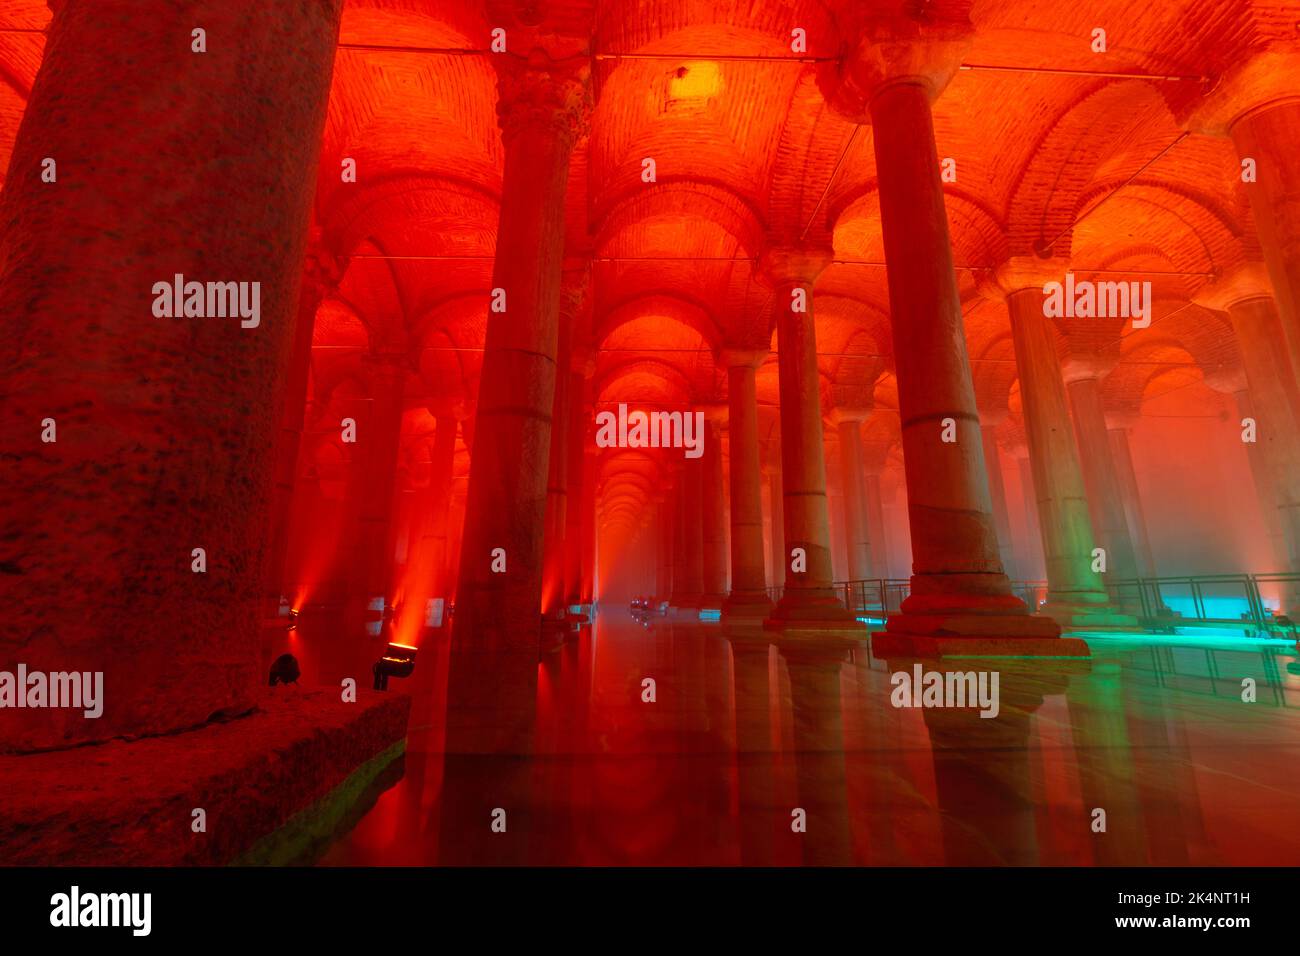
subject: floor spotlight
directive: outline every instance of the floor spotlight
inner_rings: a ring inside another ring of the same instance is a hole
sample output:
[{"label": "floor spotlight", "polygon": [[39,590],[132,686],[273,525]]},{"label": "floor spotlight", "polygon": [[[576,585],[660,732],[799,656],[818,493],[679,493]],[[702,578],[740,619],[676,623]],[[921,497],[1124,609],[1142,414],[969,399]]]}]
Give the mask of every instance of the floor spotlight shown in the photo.
[{"label": "floor spotlight", "polygon": [[387,690],[389,677],[404,678],[410,676],[414,668],[417,649],[412,646],[389,642],[382,657],[373,665],[374,683],[374,690]]}]

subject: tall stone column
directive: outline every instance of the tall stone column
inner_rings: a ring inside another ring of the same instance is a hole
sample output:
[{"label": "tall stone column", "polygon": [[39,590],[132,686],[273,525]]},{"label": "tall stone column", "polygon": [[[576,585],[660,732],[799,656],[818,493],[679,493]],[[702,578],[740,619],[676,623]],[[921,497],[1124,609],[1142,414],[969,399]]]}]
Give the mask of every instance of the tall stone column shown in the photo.
[{"label": "tall stone column", "polygon": [[565,541],[565,603],[568,608],[585,604],[582,598],[582,552],[584,511],[591,503],[586,493],[586,444],[589,426],[594,419],[589,399],[589,383],[594,372],[594,356],[589,348],[582,346],[573,348],[569,375],[568,466],[569,493],[567,498]]},{"label": "tall stone column", "polygon": [[872,566],[878,578],[887,579],[890,575],[890,561],[884,520],[880,470],[867,470],[864,489],[872,554]]},{"label": "tall stone column", "polygon": [[980,422],[982,447],[987,470],[996,531],[1002,563],[1007,574],[1014,579],[1020,576],[1014,556],[1015,551],[1011,535],[1009,514],[997,435],[997,429],[1008,413],[1004,409],[996,413],[981,413]]},{"label": "tall stone column", "polygon": [[[1276,521],[1287,545],[1288,571],[1300,571],[1300,430],[1288,399],[1289,364],[1277,346],[1282,332],[1266,274],[1257,264],[1249,264],[1235,270],[1199,291],[1194,300],[1205,307],[1226,312],[1235,332],[1257,425],[1256,434],[1259,456],[1271,475],[1277,503]],[[1288,596],[1289,609],[1295,610],[1296,595]]]},{"label": "tall stone column", "polygon": [[1137,413],[1129,413],[1112,410],[1105,414],[1112,459],[1123,500],[1123,505],[1140,572],[1143,577],[1153,577],[1157,575],[1149,534],[1131,451],[1131,433],[1138,417]]},{"label": "tall stone column", "polygon": [[674,535],[676,519],[676,496],[670,493],[665,493],[658,507],[659,536],[657,542],[657,562],[658,570],[657,585],[654,597],[657,602],[669,600],[672,592]]},{"label": "tall stone column", "polygon": [[706,436],[702,457],[699,461],[702,474],[702,503],[703,561],[704,583],[701,607],[721,610],[727,596],[728,554],[726,535],[727,517],[726,513],[720,419],[726,410],[714,407],[706,412]]},{"label": "tall stone column", "polygon": [[[1025,547],[1026,579],[1030,578],[1030,568],[1038,569],[1043,539],[1042,525],[1039,517],[1036,492],[1034,487],[1033,468],[1028,449],[1027,442],[1012,449],[1015,458],[1022,491],[1026,536]],[[1045,560],[1041,563],[1045,568]]]},{"label": "tall stone column", "polygon": [[358,429],[354,466],[357,484],[355,537],[347,555],[350,571],[349,597],[354,613],[362,613],[379,598],[387,604],[395,556],[388,548],[390,526],[392,522],[396,470],[401,441],[408,357],[399,353],[368,356],[365,362],[370,365],[371,408],[367,427]]},{"label": "tall stone column", "polygon": [[1044,282],[1063,279],[1065,268],[1040,260],[1011,259],[995,276],[1009,309],[1029,454],[1048,579],[1047,604],[1040,610],[1064,624],[1075,626],[1130,625],[1134,622],[1115,613],[1101,575],[1093,570],[1095,546],[1090,513],[1051,320],[1044,315]]},{"label": "tall stone column", "polygon": [[589,607],[594,604],[595,596],[596,518],[597,479],[598,449],[593,445],[586,448],[584,458],[583,496],[581,546],[581,564],[582,568],[581,603]]},{"label": "tall stone column", "polygon": [[450,503],[458,425],[457,417],[447,412],[436,416],[436,429],[430,464],[430,483],[426,493],[428,497],[425,528],[420,547],[428,556],[425,565],[429,578],[429,596],[449,601],[450,525]]},{"label": "tall stone column", "polygon": [[769,250],[764,257],[764,270],[773,282],[776,300],[781,434],[784,540],[786,555],[799,548],[803,554],[797,559],[787,557],[784,593],[764,627],[800,629],[850,629],[858,626],[851,613],[843,606],[832,586],[833,577],[816,338],[813,308],[814,282],[830,262],[829,250],[784,248]]},{"label": "tall stone column", "polygon": [[704,584],[704,548],[702,488],[703,468],[700,459],[685,459],[679,473],[679,504],[674,545],[674,588],[672,606],[694,614],[701,606]]},{"label": "tall stone column", "polygon": [[293,333],[293,342],[275,442],[275,481],[271,507],[271,543],[268,563],[267,614],[276,614],[281,596],[287,591],[285,578],[293,499],[299,467],[299,459],[310,373],[312,342],[316,313],[329,291],[336,286],[340,276],[339,264],[322,246],[318,237],[314,237],[306,258]]},{"label": "tall stone column", "polygon": [[870,410],[858,408],[837,408],[831,414],[836,425],[840,446],[841,480],[844,495],[845,531],[848,554],[848,576],[850,580],[859,581],[870,579],[873,575],[865,486],[865,473],[860,429]]},{"label": "tall stone column", "polygon": [[722,352],[721,360],[728,370],[728,437],[730,457],[731,591],[723,608],[724,618],[730,620],[763,618],[773,606],[766,592],[762,512],[762,497],[755,372],[766,356],[765,352],[729,350]]},{"label": "tall stone column", "polygon": [[[0,504],[0,668],[11,671],[21,662],[32,671],[103,671],[106,687],[103,716],[87,720],[79,709],[10,710],[4,718],[0,750],[46,749],[117,737],[170,732],[251,707],[262,684],[257,616],[266,585],[267,542],[274,477],[273,448],[288,366],[340,14],[341,0],[308,4],[207,5],[161,4],[143,16],[131,0],[71,0],[58,6],[47,31],[44,56],[16,136],[0,207],[0,294],[7,330],[0,342],[0,441],[5,457]],[[178,274],[187,282],[242,282],[250,305],[255,283],[261,310],[246,319],[156,312]],[[199,20],[208,33],[209,52],[191,54],[190,35]],[[56,160],[56,182],[43,181],[46,159]],[[195,572],[195,548],[205,549],[207,571]]]},{"label": "tall stone column", "polygon": [[[526,61],[499,56],[499,114],[505,152],[500,216],[492,287],[504,291],[504,311],[489,314],[478,402],[456,608],[455,645],[482,650],[536,647],[540,617],[545,510],[555,385],[564,226],[564,201],[570,159],[588,99],[586,58],[552,63],[539,49]],[[507,571],[492,570],[494,549],[504,549]]]},{"label": "tall stone column", "polygon": [[[1279,503],[1275,472],[1266,449],[1257,441],[1244,444],[1261,517],[1269,538],[1271,563],[1266,570],[1289,570],[1289,550],[1283,527],[1274,517],[1278,515]],[[1236,408],[1239,427],[1248,419],[1259,422],[1252,399],[1242,371],[1240,386],[1228,390],[1232,397]]]},{"label": "tall stone column", "polygon": [[785,547],[784,538],[784,500],[780,467],[773,467],[769,474],[769,502],[773,572],[773,586],[783,588],[789,571],[789,553]]},{"label": "tall stone column", "polygon": [[569,426],[568,376],[566,370],[569,363],[568,332],[562,329],[559,338],[559,346],[551,420],[552,424],[547,474],[547,490],[543,522],[543,553],[541,607],[542,616],[551,623],[564,618],[564,573],[566,548],[568,476],[569,457],[567,445]]},{"label": "tall stone column", "polygon": [[[1108,582],[1127,581],[1139,577],[1136,551],[1130,534],[1119,476],[1113,460],[1099,380],[1114,365],[1092,356],[1072,356],[1064,367],[1064,378],[1073,414],[1074,428],[1096,540],[1105,551],[1107,572],[1104,580]],[[1134,587],[1118,588],[1111,584],[1113,600],[1131,606],[1139,597]]]},{"label": "tall stone column", "polygon": [[531,750],[540,634],[544,521],[552,430],[564,237],[564,203],[571,153],[587,108],[589,59],[579,56],[558,62],[536,47],[525,57],[496,57],[499,96],[497,108],[505,154],[493,281],[499,311],[488,316],[472,449],[448,682],[448,749],[459,753],[526,753]]},{"label": "tall stone column", "polygon": [[1082,641],[1059,641],[1060,628],[1053,620],[1035,616],[1012,592],[1000,558],[951,249],[930,102],[944,89],[960,63],[973,29],[965,22],[937,21],[929,25],[899,17],[870,23],[834,77],[822,77],[830,105],[851,119],[872,123],[890,301],[913,560],[911,594],[886,624],[887,635],[872,638],[875,655],[964,653],[1013,643],[1017,653],[1086,654]]},{"label": "tall stone column", "polygon": [[1221,79],[1207,99],[1195,105],[1188,124],[1198,132],[1230,136],[1241,160],[1252,162],[1255,181],[1243,183],[1252,209],[1261,251],[1271,280],[1282,336],[1276,346],[1276,361],[1286,364],[1285,384],[1293,415],[1300,419],[1300,390],[1295,381],[1300,368],[1300,102],[1295,93],[1295,77],[1300,71],[1300,50],[1264,47]]}]

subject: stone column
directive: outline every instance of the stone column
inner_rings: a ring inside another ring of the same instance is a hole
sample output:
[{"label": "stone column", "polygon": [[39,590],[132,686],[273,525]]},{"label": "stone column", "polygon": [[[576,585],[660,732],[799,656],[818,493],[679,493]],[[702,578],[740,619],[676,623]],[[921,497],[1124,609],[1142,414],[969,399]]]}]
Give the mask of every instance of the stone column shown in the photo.
[{"label": "stone column", "polygon": [[567,492],[569,457],[567,444],[569,428],[568,368],[569,362],[568,333],[563,327],[559,337],[557,360],[559,370],[556,375],[552,406],[550,446],[547,471],[547,484],[543,523],[543,556],[541,602],[541,615],[551,623],[564,618],[564,573],[566,549],[565,538],[567,527]]},{"label": "stone column", "polygon": [[1123,505],[1140,572],[1143,577],[1155,577],[1157,573],[1131,451],[1131,433],[1139,413],[1126,413],[1113,410],[1106,413],[1106,422],[1111,453],[1123,500]]},{"label": "stone column", "polygon": [[[1280,526],[1287,547],[1288,571],[1300,571],[1300,430],[1288,399],[1289,364],[1279,348],[1281,329],[1267,277],[1258,264],[1247,264],[1198,291],[1194,301],[1208,308],[1226,312],[1235,332],[1257,425],[1256,434],[1259,456],[1271,475],[1277,504],[1274,520]],[[1290,595],[1289,603],[1294,605],[1297,597]]]},{"label": "stone column", "polygon": [[676,519],[676,497],[671,493],[666,493],[659,504],[658,513],[659,529],[657,563],[658,568],[657,585],[654,597],[656,602],[669,600],[672,592],[674,535]]},{"label": "stone column", "polygon": [[501,311],[488,314],[470,470],[448,683],[448,749],[457,753],[526,753],[531,750],[540,634],[545,504],[552,433],[564,231],[565,196],[571,154],[588,104],[589,59],[580,55],[558,62],[536,47],[525,57],[496,57],[499,94],[497,109],[505,152],[500,212],[492,282]]},{"label": "stone column", "polygon": [[755,372],[767,355],[761,351],[726,350],[721,354],[721,362],[728,368],[728,436],[730,459],[731,591],[722,609],[726,620],[763,618],[771,611],[772,603],[767,596],[763,549],[762,497]]},{"label": "stone column", "polygon": [[847,573],[850,580],[859,581],[870,579],[873,575],[870,538],[867,511],[861,430],[862,424],[869,413],[869,409],[837,408],[831,414],[836,425],[840,446],[841,482],[843,490],[845,517],[845,533],[848,555]]},{"label": "stone column", "polygon": [[769,474],[769,503],[774,587],[783,587],[789,572],[789,553],[785,547],[784,538],[784,529],[782,476],[779,467],[773,467]]},{"label": "stone column", "polygon": [[[1267,570],[1281,571],[1289,568],[1289,551],[1284,530],[1277,519],[1279,504],[1275,473],[1266,448],[1257,441],[1244,444],[1262,521],[1269,537],[1272,562]],[[1240,385],[1227,390],[1232,397],[1237,411],[1238,427],[1245,427],[1241,424],[1249,419],[1258,421],[1253,402],[1242,371]]]},{"label": "stone column", "polygon": [[703,541],[703,562],[704,582],[701,608],[721,610],[727,596],[727,562],[728,552],[726,536],[727,518],[725,500],[721,428],[719,418],[726,413],[722,407],[711,407],[706,412],[706,428],[703,454],[698,464],[701,469],[701,510]]},{"label": "stone column", "polygon": [[1026,580],[1030,577],[1028,571],[1030,566],[1037,570],[1043,539],[1042,527],[1039,518],[1036,493],[1033,481],[1033,469],[1026,443],[1013,449],[1022,491],[1025,520],[1026,540],[1025,544]]},{"label": "stone column", "polygon": [[883,506],[880,483],[881,477],[881,470],[868,470],[865,480],[865,492],[869,532],[872,551],[872,566],[878,578],[887,579],[890,575],[889,556],[883,511]]},{"label": "stone column", "polygon": [[1044,261],[1013,258],[1000,269],[995,279],[1006,299],[1010,315],[1029,454],[1048,579],[1047,603],[1040,611],[1070,626],[1130,625],[1136,623],[1115,613],[1101,575],[1092,570],[1095,546],[1088,503],[1051,320],[1044,315],[1044,282],[1063,279],[1067,267]]},{"label": "stone column", "polygon": [[685,459],[679,474],[679,502],[677,528],[674,545],[674,588],[672,606],[694,614],[702,604],[704,582],[704,554],[702,484],[702,466],[699,459]]},{"label": "stone column", "polygon": [[[202,20],[211,42],[207,54],[190,53],[195,4],[165,4],[142,15],[130,0],[60,3],[47,29],[44,55],[17,132],[0,206],[0,294],[7,330],[0,344],[0,432],[6,460],[0,486],[0,669],[104,671],[106,692],[103,716],[87,720],[79,709],[6,710],[0,751],[51,748],[122,736],[163,733],[250,708],[263,684],[257,621],[266,583],[275,437],[288,367],[342,2],[206,6]],[[256,284],[261,310],[247,319],[162,312],[178,275],[186,282],[243,282],[248,306]],[[194,572],[194,548],[204,548],[207,571]],[[56,160],[56,182],[43,182],[46,158]]]},{"label": "stone column", "polygon": [[268,565],[267,614],[276,615],[281,597],[286,591],[285,575],[294,492],[299,468],[299,452],[304,425],[311,361],[312,341],[316,313],[327,294],[336,286],[340,276],[339,264],[322,246],[318,237],[314,237],[308,251],[296,313],[291,354],[275,443],[275,480],[271,509],[271,541]]},{"label": "stone column", "polygon": [[586,478],[585,462],[588,427],[594,421],[588,393],[589,385],[595,366],[593,353],[587,346],[574,348],[571,357],[568,391],[569,399],[569,412],[567,445],[569,457],[565,539],[565,606],[570,607],[582,605],[582,553],[584,510],[589,504],[585,486]]},{"label": "stone column", "polygon": [[458,420],[456,416],[444,412],[436,416],[436,430],[430,465],[430,482],[427,494],[429,501],[424,535],[420,549],[428,554],[427,566],[430,580],[429,597],[441,598],[450,603],[449,579],[450,547],[450,500],[453,477]]},{"label": "stone column", "polygon": [[[1295,77],[1300,71],[1300,50],[1263,47],[1219,80],[1207,99],[1197,104],[1188,124],[1198,132],[1230,136],[1242,161],[1251,160],[1256,181],[1243,183],[1252,209],[1257,234],[1279,314],[1281,338],[1275,345],[1275,361],[1288,367],[1285,384],[1293,415],[1300,419],[1300,390],[1294,378],[1300,369],[1300,186],[1300,102],[1295,93]],[[1242,170],[1233,170],[1234,178],[1241,178]]]},{"label": "stone column", "polygon": [[1133,580],[1138,577],[1137,559],[1125,512],[1120,481],[1112,456],[1099,380],[1114,364],[1091,356],[1073,356],[1065,364],[1064,377],[1073,414],[1074,428],[1096,540],[1106,553],[1106,573],[1103,580],[1110,583],[1112,598],[1129,607],[1139,599],[1136,587],[1117,588],[1112,582]]},{"label": "stone column", "polygon": [[584,458],[583,496],[581,546],[581,604],[589,607],[593,605],[595,597],[596,499],[597,490],[596,486],[598,455],[598,449],[593,445],[586,448]]},{"label": "stone column", "polygon": [[958,68],[973,30],[968,23],[940,20],[928,25],[902,18],[882,18],[867,25],[854,53],[841,64],[835,80],[822,79],[831,106],[851,118],[872,123],[891,311],[913,562],[911,593],[886,625],[888,636],[873,640],[873,653],[886,658],[889,654],[963,652],[1012,639],[1019,653],[1084,654],[1083,642],[1061,642],[1056,622],[1036,616],[1014,595],[1000,559],[951,248],[930,105]]},{"label": "stone column", "polygon": [[996,413],[980,413],[980,423],[982,447],[988,475],[995,525],[1002,562],[1008,576],[1014,579],[1021,575],[1014,559],[1014,547],[1011,534],[1008,507],[996,428],[1006,419],[1007,411],[1003,409]]},{"label": "stone column", "polygon": [[371,407],[366,426],[358,428],[355,463],[357,488],[355,537],[346,557],[351,569],[349,592],[354,614],[366,612],[377,598],[387,603],[395,556],[387,547],[393,512],[395,477],[401,440],[408,359],[402,353],[367,356],[366,362],[371,365],[370,381]]},{"label": "stone column", "polygon": [[796,566],[786,557],[785,590],[764,627],[806,629],[855,628],[859,625],[834,592],[824,454],[820,386],[813,307],[814,282],[830,262],[830,250],[773,249],[764,256],[764,270],[774,285],[777,314],[783,497],[784,549],[787,556],[796,547],[804,552]]}]

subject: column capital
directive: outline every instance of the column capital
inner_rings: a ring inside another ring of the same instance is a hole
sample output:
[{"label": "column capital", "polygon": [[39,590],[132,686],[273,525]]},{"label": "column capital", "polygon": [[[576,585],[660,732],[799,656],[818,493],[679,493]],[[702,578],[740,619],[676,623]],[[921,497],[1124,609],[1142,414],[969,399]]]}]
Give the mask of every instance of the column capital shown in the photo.
[{"label": "column capital", "polygon": [[1135,427],[1141,417],[1140,409],[1129,407],[1107,409],[1105,413],[1105,419],[1108,430],[1115,431],[1128,431]]},{"label": "column capital", "polygon": [[458,423],[470,417],[469,404],[462,396],[437,396],[429,401],[426,407],[435,420],[451,420]]},{"label": "column capital", "polygon": [[772,353],[767,349],[749,349],[738,347],[724,346],[718,353],[718,364],[726,368],[745,367],[756,369],[762,365]]},{"label": "column capital", "polygon": [[590,58],[584,53],[556,59],[540,48],[534,48],[525,57],[502,53],[494,58],[498,80],[498,120],[506,145],[521,132],[527,130],[544,130],[555,136],[566,149],[570,149],[585,131],[592,107],[590,84]]},{"label": "column capital", "polygon": [[1194,132],[1222,136],[1230,135],[1233,126],[1244,118],[1285,102],[1300,102],[1300,94],[1294,79],[1300,72],[1300,51],[1265,47],[1216,80],[1213,85],[1199,96],[1169,104],[1179,122]]},{"label": "column capital", "polygon": [[712,425],[725,426],[728,421],[729,406],[725,403],[709,402],[711,403],[697,403],[693,410],[702,411],[706,421]]},{"label": "column capital", "polygon": [[1036,256],[1012,256],[993,270],[979,273],[976,277],[977,289],[983,297],[997,301],[1004,300],[1016,292],[1029,289],[1041,291],[1048,282],[1062,282],[1070,269],[1069,261],[1063,258],[1040,258]]},{"label": "column capital", "polygon": [[834,254],[830,247],[818,245],[770,246],[762,255],[760,265],[762,273],[778,286],[799,286],[811,289],[817,279],[831,263]]},{"label": "column capital", "polygon": [[1004,405],[1002,407],[994,408],[978,408],[979,420],[982,428],[997,428],[1007,421],[1010,416],[1009,408]]},{"label": "column capital", "polygon": [[861,426],[870,416],[872,409],[868,407],[841,406],[838,405],[830,410],[828,417],[831,423],[837,427],[842,424],[849,423]]},{"label": "column capital", "polygon": [[1236,305],[1252,299],[1273,299],[1273,288],[1265,266],[1258,262],[1247,262],[1235,267],[1202,287],[1193,296],[1193,301],[1198,305],[1215,311],[1226,312]]},{"label": "column capital", "polygon": [[1067,386],[1081,381],[1099,381],[1107,376],[1119,362],[1119,355],[1103,355],[1096,353],[1072,353],[1062,360],[1062,379]]},{"label": "column capital", "polygon": [[870,123],[870,102],[881,90],[898,83],[912,83],[923,86],[931,102],[941,94],[956,73],[974,36],[974,28],[966,16],[926,19],[900,15],[877,17],[868,15],[859,22],[843,25],[847,37],[840,60],[822,67],[818,74],[818,84],[830,109],[854,123]]},{"label": "column capital", "polygon": [[[830,389],[832,407],[841,412],[842,416],[861,415],[860,420],[866,420],[874,406],[874,390],[871,385],[840,383],[832,383]],[[839,422],[833,419],[836,424]]]},{"label": "column capital", "polygon": [[1248,387],[1244,368],[1240,363],[1230,366],[1226,365],[1210,370],[1206,370],[1203,374],[1203,381],[1206,386],[1218,393],[1231,396],[1241,392],[1247,391]]}]

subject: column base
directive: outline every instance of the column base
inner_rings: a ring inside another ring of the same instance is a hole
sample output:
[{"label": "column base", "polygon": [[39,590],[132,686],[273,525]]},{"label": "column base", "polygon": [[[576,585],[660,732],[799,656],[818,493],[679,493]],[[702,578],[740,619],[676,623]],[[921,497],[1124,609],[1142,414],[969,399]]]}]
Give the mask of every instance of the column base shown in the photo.
[{"label": "column base", "polygon": [[1116,610],[1112,605],[1076,604],[1049,600],[1040,608],[1039,613],[1054,620],[1064,628],[1112,629],[1132,629],[1138,627],[1138,617]]},{"label": "column base", "polygon": [[1011,595],[951,596],[945,599],[937,595],[929,595],[918,600],[909,597],[904,603],[905,610],[888,618],[885,631],[872,634],[872,654],[878,658],[973,656],[1087,657],[1091,654],[1085,641],[1061,636],[1061,625],[1053,618],[1025,613],[1023,602]]},{"label": "column base", "polygon": [[771,615],[775,604],[762,592],[732,593],[722,604],[722,621],[730,623],[748,623],[759,624]]},{"label": "column base", "polygon": [[844,607],[831,589],[805,590],[787,588],[783,596],[763,623],[763,629],[790,632],[802,632],[821,633],[838,631],[856,633],[865,629],[865,625],[857,620],[854,614]]}]

